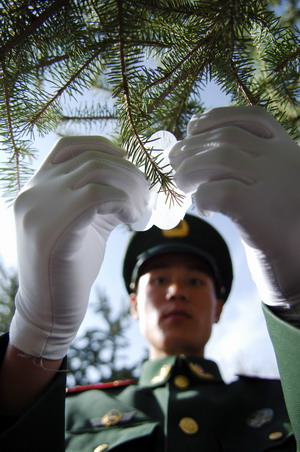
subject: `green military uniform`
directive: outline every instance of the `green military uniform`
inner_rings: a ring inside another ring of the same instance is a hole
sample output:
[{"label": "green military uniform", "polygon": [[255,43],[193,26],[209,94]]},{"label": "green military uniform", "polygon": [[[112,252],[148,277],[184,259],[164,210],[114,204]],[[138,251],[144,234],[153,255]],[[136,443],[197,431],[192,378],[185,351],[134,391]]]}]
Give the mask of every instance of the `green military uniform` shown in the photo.
[{"label": "green military uniform", "polygon": [[170,356],[163,359],[148,361],[144,364],[139,382],[122,389],[117,386],[101,390],[93,389],[80,392],[71,392],[67,399],[67,417],[66,421],[67,451],[154,451],[158,452],[169,451],[201,451],[256,452],[268,450],[295,451],[295,445],[286,411],[284,405],[279,381],[243,377],[227,386],[222,380],[216,364],[211,361],[180,356],[176,357]]},{"label": "green military uniform", "polygon": [[[65,450],[69,452],[134,451],[142,452],[179,451],[206,451],[250,452],[271,451],[283,452],[297,451],[294,436],[300,445],[300,366],[299,362],[300,330],[283,322],[266,310],[267,322],[277,354],[282,376],[283,387],[291,422],[289,421],[281,391],[280,383],[276,380],[243,377],[228,385],[223,382],[215,363],[204,359],[192,359],[182,356],[146,362],[138,384],[124,385],[119,382],[100,389],[71,391],[67,394],[66,409],[66,449],[64,448],[63,429],[63,420],[65,385],[65,373],[61,372],[40,399],[19,420],[0,415],[2,430],[0,437],[1,452],[22,450],[58,452]],[[7,337],[2,337],[2,351],[4,351]]]},{"label": "green military uniform", "polygon": [[[291,424],[287,415],[281,391],[280,383],[276,380],[244,377],[228,385],[223,382],[216,364],[204,359],[181,356],[177,357],[170,356],[163,359],[145,362],[138,383],[124,387],[117,382],[106,389],[76,390],[70,392],[67,398],[66,438],[68,451],[150,451],[226,451],[230,452],[297,451]],[[300,436],[299,426],[300,398],[298,383],[300,379],[299,356],[300,334],[299,330],[282,322],[266,310],[266,314],[275,344],[283,337],[292,346],[294,354],[285,352],[282,363],[289,372],[282,378],[289,383],[286,389],[287,400],[291,399],[291,405],[295,435],[299,442]]]},{"label": "green military uniform", "polygon": [[[228,385],[223,382],[216,364],[203,358],[179,356],[150,361],[144,364],[139,381],[133,384],[118,382],[106,385],[99,385],[94,389],[78,388],[68,391],[66,405],[66,440],[64,440],[64,425],[65,371],[59,372],[50,386],[23,416],[17,419],[0,414],[1,433],[0,438],[0,451],[22,450],[58,452],[65,450],[69,452],[99,452],[108,451],[153,452],[180,451],[229,452],[296,451],[296,440],[300,451],[300,329],[280,320],[266,307],[265,315],[276,353],[281,376],[285,402],[279,381],[244,377]],[[209,265],[206,270],[214,280],[217,295],[225,301],[230,291],[232,276],[232,270],[229,252],[221,236],[206,223],[187,215],[185,220],[172,231],[163,231],[156,228],[134,236],[126,256],[124,266],[124,278],[129,291],[135,286],[146,260],[161,253],[180,252],[196,254]],[[0,354],[4,355],[7,339],[4,335],[0,342]]]}]

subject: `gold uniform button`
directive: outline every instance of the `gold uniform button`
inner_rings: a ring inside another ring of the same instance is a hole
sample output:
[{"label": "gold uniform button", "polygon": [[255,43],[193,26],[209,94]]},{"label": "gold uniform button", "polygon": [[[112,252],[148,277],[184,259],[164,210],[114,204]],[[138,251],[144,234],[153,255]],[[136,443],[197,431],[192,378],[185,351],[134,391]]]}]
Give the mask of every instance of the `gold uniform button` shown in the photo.
[{"label": "gold uniform button", "polygon": [[190,383],[189,379],[186,376],[182,375],[177,375],[174,379],[174,384],[177,388],[184,389],[188,387]]},{"label": "gold uniform button", "polygon": [[109,445],[107,444],[102,444],[98,446],[94,449],[94,452],[103,452],[107,449]]},{"label": "gold uniform button", "polygon": [[185,417],[181,419],[179,423],[179,426],[182,431],[187,434],[194,434],[198,432],[199,428],[198,424],[193,418],[187,417]]},{"label": "gold uniform button", "polygon": [[282,432],[278,431],[276,432],[272,432],[274,433],[269,434],[269,436],[268,436],[270,440],[277,440],[281,438],[282,438],[283,434]]}]

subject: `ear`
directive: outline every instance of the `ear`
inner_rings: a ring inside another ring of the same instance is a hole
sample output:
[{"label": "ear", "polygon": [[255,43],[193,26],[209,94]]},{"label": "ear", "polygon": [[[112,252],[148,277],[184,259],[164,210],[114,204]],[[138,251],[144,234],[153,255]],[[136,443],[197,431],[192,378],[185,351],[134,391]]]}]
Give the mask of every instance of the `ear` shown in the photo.
[{"label": "ear", "polygon": [[136,320],[140,319],[139,318],[137,306],[137,297],[136,293],[131,293],[129,297],[130,301],[130,308],[131,316]]},{"label": "ear", "polygon": [[216,302],[216,307],[215,312],[214,323],[218,323],[219,320],[223,309],[224,304],[224,300],[222,299],[217,299]]}]

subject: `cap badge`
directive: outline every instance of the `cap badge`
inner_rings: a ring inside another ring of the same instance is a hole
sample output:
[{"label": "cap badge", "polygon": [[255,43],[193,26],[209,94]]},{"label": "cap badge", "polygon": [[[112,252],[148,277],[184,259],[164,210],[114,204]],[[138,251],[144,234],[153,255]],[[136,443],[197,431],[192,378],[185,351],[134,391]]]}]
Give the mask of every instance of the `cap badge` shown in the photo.
[{"label": "cap badge", "polygon": [[189,235],[189,225],[187,221],[183,219],[184,220],[181,220],[177,226],[171,229],[167,230],[162,230],[162,235],[169,238],[174,237],[185,237]]}]

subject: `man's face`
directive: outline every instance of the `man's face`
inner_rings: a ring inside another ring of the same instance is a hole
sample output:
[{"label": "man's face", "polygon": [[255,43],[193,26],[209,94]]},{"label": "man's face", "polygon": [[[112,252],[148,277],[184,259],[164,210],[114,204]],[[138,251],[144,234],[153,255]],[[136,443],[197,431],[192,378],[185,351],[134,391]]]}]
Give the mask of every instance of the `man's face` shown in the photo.
[{"label": "man's face", "polygon": [[144,264],[142,274],[139,279],[137,291],[131,295],[131,311],[134,318],[138,319],[141,331],[150,346],[150,359],[154,359],[169,355],[185,354],[190,355],[203,356],[205,346],[210,336],[213,323],[218,321],[222,310],[223,302],[216,298],[214,283],[212,278],[207,272],[207,266],[199,257],[186,254],[166,254],[161,256],[154,257]]}]

